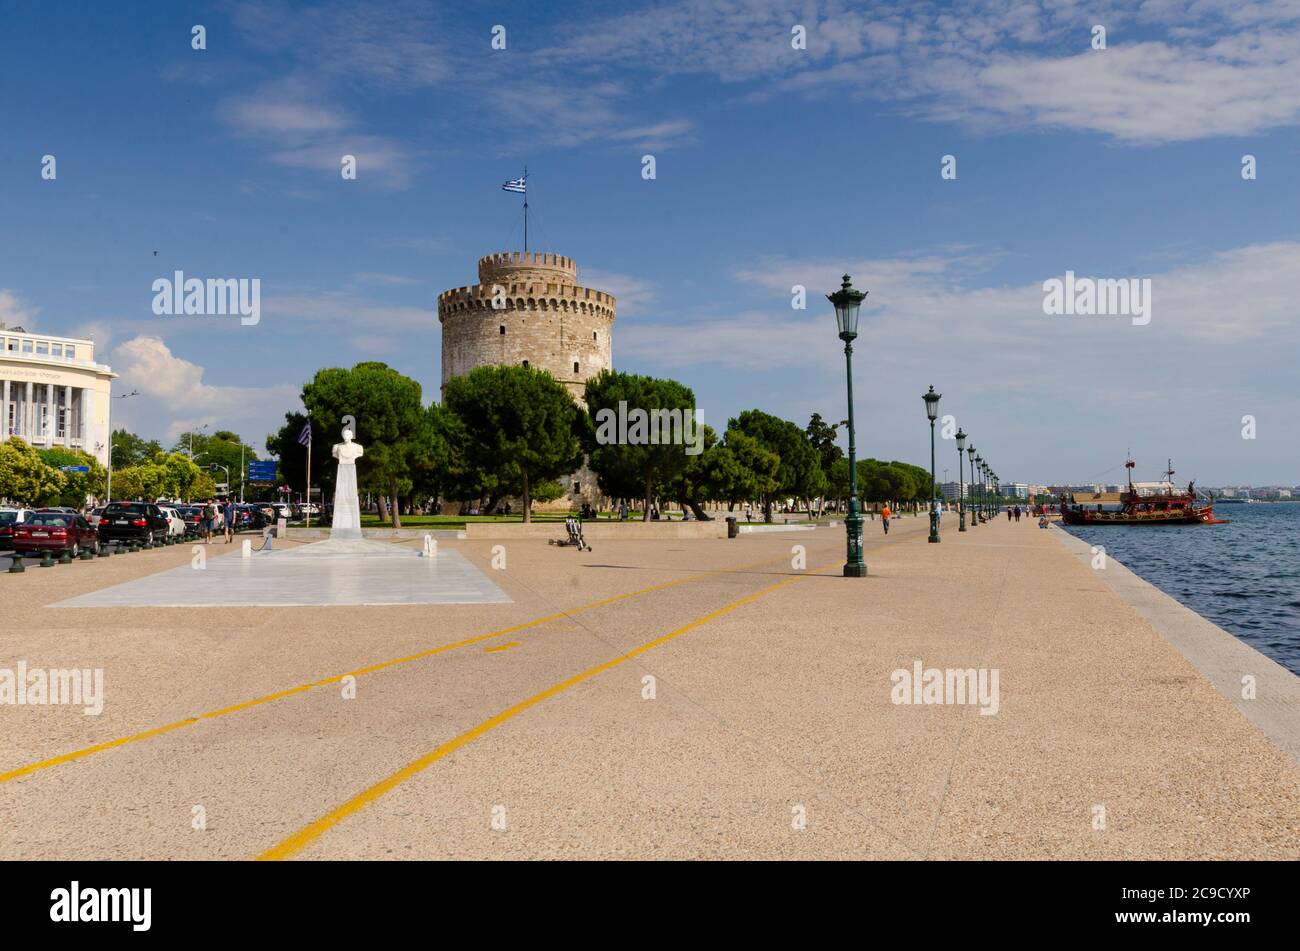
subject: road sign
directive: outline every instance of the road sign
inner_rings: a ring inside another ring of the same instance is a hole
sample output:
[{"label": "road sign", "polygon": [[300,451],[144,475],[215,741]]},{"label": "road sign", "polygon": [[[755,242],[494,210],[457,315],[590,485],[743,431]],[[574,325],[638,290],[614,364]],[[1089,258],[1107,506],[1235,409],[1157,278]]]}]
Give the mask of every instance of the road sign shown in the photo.
[{"label": "road sign", "polygon": [[258,461],[251,461],[247,462],[248,476],[248,481],[255,482],[274,482],[276,478],[276,462],[272,460]]},{"label": "road sign", "polygon": [[68,465],[64,466],[60,466],[61,471],[79,473],[88,473],[90,470],[88,466],[73,466]]}]

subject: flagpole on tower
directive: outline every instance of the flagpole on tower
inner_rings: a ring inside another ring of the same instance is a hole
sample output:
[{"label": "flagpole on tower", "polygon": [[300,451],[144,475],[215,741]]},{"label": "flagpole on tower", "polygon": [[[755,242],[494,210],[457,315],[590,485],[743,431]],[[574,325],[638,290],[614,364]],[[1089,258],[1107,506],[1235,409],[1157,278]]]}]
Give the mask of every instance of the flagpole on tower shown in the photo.
[{"label": "flagpole on tower", "polygon": [[524,201],[523,205],[524,219],[524,248],[525,254],[528,250],[528,203],[526,187],[527,177],[527,167],[525,167],[523,179],[524,183]]}]

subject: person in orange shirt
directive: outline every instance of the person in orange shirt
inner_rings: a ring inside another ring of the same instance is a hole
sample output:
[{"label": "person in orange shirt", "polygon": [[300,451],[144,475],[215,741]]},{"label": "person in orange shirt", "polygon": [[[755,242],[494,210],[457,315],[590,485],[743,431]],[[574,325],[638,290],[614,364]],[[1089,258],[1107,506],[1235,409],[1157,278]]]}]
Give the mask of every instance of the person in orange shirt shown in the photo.
[{"label": "person in orange shirt", "polygon": [[887,504],[882,507],[881,516],[884,532],[887,536],[889,530],[890,519],[893,514]]}]

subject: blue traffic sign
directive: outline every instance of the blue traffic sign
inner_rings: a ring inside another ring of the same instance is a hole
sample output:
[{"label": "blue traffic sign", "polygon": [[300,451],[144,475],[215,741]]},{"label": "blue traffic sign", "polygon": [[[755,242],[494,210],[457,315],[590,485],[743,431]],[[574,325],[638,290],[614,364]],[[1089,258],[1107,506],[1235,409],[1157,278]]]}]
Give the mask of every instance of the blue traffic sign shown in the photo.
[{"label": "blue traffic sign", "polygon": [[90,470],[88,466],[80,465],[74,466],[66,465],[64,466],[60,466],[61,471],[79,473],[88,473]]}]

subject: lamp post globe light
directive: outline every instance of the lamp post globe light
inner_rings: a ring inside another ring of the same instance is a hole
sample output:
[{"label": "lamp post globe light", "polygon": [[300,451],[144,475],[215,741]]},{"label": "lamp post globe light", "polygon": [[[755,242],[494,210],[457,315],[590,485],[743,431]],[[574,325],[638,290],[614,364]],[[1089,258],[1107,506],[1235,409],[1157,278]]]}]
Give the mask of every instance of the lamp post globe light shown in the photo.
[{"label": "lamp post globe light", "polygon": [[[982,520],[983,516],[984,491],[982,481],[981,481],[979,494],[976,506],[977,518]],[[976,470],[980,471],[982,480],[983,458],[978,454],[975,455],[975,464]]]},{"label": "lamp post globe light", "polygon": [[978,523],[978,517],[977,512],[974,506],[975,502],[975,476],[976,472],[975,457],[977,451],[972,442],[967,448],[967,453],[968,469],[971,474],[971,486],[968,494],[971,500],[971,528],[975,527]]},{"label": "lamp post globe light", "polygon": [[936,393],[932,384],[922,397],[925,403],[926,413],[929,421],[931,432],[931,489],[930,512],[930,533],[927,542],[934,543],[940,543],[939,528],[939,517],[937,509],[935,450],[935,424],[938,414],[938,405],[941,398],[941,394]]},{"label": "lamp post globe light", "polygon": [[850,494],[846,519],[847,557],[842,571],[844,577],[866,577],[867,570],[862,551],[862,520],[857,486],[851,357],[852,353],[852,341],[856,338],[859,309],[867,294],[852,287],[850,275],[844,274],[841,289],[826,297],[834,307],[839,338],[843,341],[846,360],[847,397],[848,405],[848,457],[850,480]]},{"label": "lamp post globe light", "polygon": [[958,482],[959,494],[958,504],[959,524],[959,532],[967,532],[964,502],[964,495],[963,456],[966,446],[966,435],[960,427],[955,436],[959,463],[959,478]]}]

